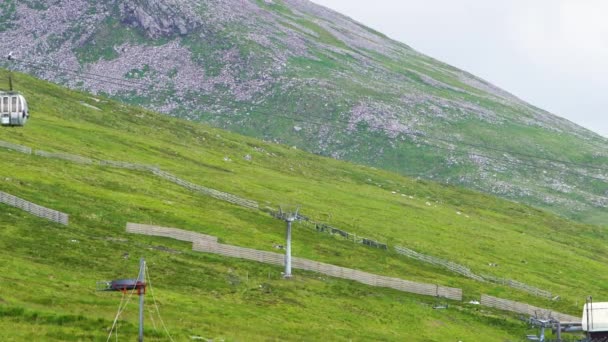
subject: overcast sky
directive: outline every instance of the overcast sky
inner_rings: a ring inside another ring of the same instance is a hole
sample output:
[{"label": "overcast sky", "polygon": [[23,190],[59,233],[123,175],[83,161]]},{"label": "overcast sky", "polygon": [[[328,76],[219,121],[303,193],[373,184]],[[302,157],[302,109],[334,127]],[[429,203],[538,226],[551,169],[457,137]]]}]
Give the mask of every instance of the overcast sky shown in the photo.
[{"label": "overcast sky", "polygon": [[416,49],[421,52],[477,75],[535,105],[608,137],[608,0],[427,0],[312,0],[317,3],[338,11]]}]

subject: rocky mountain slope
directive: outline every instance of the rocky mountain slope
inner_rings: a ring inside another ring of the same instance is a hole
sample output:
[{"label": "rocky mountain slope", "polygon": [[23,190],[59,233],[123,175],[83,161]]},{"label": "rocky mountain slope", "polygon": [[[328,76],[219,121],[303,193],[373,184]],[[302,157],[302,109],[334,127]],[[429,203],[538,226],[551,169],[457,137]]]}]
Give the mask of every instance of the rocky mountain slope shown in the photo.
[{"label": "rocky mountain slope", "polygon": [[319,154],[366,164],[438,181],[461,185],[552,210],[587,222],[604,223],[608,221],[608,140],[565,120],[524,102],[510,94],[466,72],[437,61],[335,12],[304,0],[180,0],[86,1],[82,0],[28,1],[4,0],[0,7],[0,48],[4,51],[14,50],[18,60],[12,67],[68,86],[106,95],[190,120],[199,120],[263,139],[285,143]]}]

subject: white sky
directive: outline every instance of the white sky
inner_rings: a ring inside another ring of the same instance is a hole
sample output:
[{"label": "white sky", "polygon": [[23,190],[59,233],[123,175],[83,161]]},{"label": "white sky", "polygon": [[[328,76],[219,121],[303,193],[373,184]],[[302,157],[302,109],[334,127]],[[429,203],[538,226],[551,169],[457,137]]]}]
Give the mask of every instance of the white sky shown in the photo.
[{"label": "white sky", "polygon": [[475,74],[535,105],[608,137],[608,0],[414,0],[312,0],[317,3],[333,9],[409,45],[420,52]]}]

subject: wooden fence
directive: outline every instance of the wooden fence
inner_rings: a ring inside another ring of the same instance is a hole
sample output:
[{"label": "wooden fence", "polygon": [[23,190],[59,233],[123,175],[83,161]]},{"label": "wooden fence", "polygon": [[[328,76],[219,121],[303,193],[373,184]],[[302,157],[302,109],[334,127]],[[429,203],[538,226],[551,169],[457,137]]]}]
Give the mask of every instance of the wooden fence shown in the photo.
[{"label": "wooden fence", "polygon": [[0,191],[0,202],[23,210],[33,215],[53,221],[64,225],[68,225],[69,217],[67,214],[38,205],[22,199],[7,193]]},{"label": "wooden fence", "polygon": [[464,276],[481,282],[485,281],[483,277],[475,274],[468,268],[462,265],[448,261],[438,258],[419,253],[401,246],[395,246],[394,248],[397,253],[414,259],[449,269],[451,271],[460,274]]},{"label": "wooden fence", "polygon": [[27,154],[31,154],[33,150],[29,147],[11,143],[9,142],[4,141],[0,141],[0,147],[1,147],[12,150]]},{"label": "wooden fence", "polygon": [[547,298],[553,298],[553,294],[549,291],[537,288],[518,281],[486,275],[478,275],[474,273],[468,268],[462,265],[452,262],[431,256],[416,252],[407,248],[399,246],[395,246],[394,248],[397,253],[414,259],[428,263],[445,268],[451,271],[472,279],[483,282],[489,282],[507,286],[523,291],[536,296]]},{"label": "wooden fence", "polygon": [[540,318],[552,318],[560,321],[561,322],[580,322],[581,318],[557,312],[547,309],[537,307],[527,304],[499,298],[486,295],[482,295],[480,303],[481,305],[502,310],[509,311],[531,316],[536,316]]},{"label": "wooden fence", "polygon": [[217,237],[179,229],[166,227],[132,223],[127,223],[126,228],[127,232],[136,234],[153,236],[166,237],[188,242],[205,241],[217,242]]},{"label": "wooden fence", "polygon": [[[96,165],[142,171],[147,171],[151,172],[155,175],[170,181],[186,188],[192,191],[198,192],[216,199],[224,201],[244,207],[252,209],[259,209],[259,204],[255,201],[243,198],[238,196],[202,186],[183,180],[172,174],[161,170],[156,166],[119,161],[105,160],[97,160],[73,154],[58,152],[49,152],[41,150],[35,150],[34,154],[42,157],[60,159],[77,163],[91,165],[96,164]],[[4,147],[22,152],[32,154],[31,148],[2,141],[0,141],[0,147]]]},{"label": "wooden fence", "polygon": [[34,154],[42,157],[60,159],[69,161],[82,164],[87,164],[89,165],[95,163],[92,159],[72,154],[56,152],[49,152],[41,150],[35,150]]},{"label": "wooden fence", "polygon": [[120,161],[104,160],[100,160],[98,165],[105,166],[132,170],[143,171],[147,171],[154,172],[155,170],[159,170],[158,166],[149,165],[143,164],[132,163]]},{"label": "wooden fence", "polygon": [[[292,257],[292,268],[324,274],[333,277],[351,280],[372,286],[390,288],[405,292],[423,295],[443,297],[448,299],[462,301],[462,289],[447,287],[434,284],[421,283],[390,277],[378,275],[362,271],[309,260],[304,258]],[[128,223],[126,228],[127,232],[138,234],[171,238],[194,243],[192,249],[196,251],[249,260],[280,266],[284,266],[285,258],[284,254],[270,252],[218,243],[217,237],[183,230],[175,228],[162,227],[142,224]],[[556,319],[562,322],[578,322],[581,318],[526,304],[486,295],[482,295],[480,304],[488,307],[533,316]]]},{"label": "wooden fence", "polygon": [[[377,287],[385,287],[416,294],[443,297],[454,300],[462,300],[462,289],[441,286],[433,284],[419,283],[396,278],[388,277],[348,268],[333,265],[296,257],[292,258],[292,267],[298,269],[315,272],[338,278],[346,279]],[[281,254],[234,246],[222,244],[210,241],[197,240],[193,242],[193,250],[255,261],[277,265],[284,265],[285,256]]]},{"label": "wooden fence", "polygon": [[491,276],[487,275],[481,275],[487,281],[494,283],[511,287],[528,293],[536,296],[551,299],[555,296],[549,291],[537,288],[515,280],[496,277]]},{"label": "wooden fence", "polygon": [[[292,261],[293,268],[325,274],[329,276],[357,281],[367,285],[390,288],[406,292],[424,295],[443,297],[454,300],[462,300],[462,290],[458,289],[431,284],[419,283],[396,278],[387,277],[356,270],[318,262],[306,259],[294,257]],[[179,240],[192,242],[194,251],[210,253],[266,263],[280,266],[284,265],[285,256],[282,254],[217,243],[217,237],[173,228],[131,223],[127,223],[126,231],[130,233],[171,238]]]},{"label": "wooden fence", "polygon": [[202,193],[211,197],[244,207],[252,209],[257,209],[260,207],[256,201],[246,199],[227,193],[195,184],[184,180],[179,178],[174,175],[159,169],[151,171],[156,175],[186,188],[190,190]]}]

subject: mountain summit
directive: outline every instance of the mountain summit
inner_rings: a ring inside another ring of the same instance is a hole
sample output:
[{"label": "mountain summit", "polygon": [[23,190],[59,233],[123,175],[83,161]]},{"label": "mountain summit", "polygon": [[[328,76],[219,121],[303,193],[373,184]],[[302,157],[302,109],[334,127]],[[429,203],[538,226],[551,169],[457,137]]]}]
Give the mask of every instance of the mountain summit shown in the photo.
[{"label": "mountain summit", "polygon": [[600,223],[608,221],[608,140],[527,103],[479,78],[426,56],[338,13],[304,0],[167,0],[87,1],[83,0],[25,1],[5,0],[0,6],[0,47],[5,51],[15,50],[18,60],[11,67],[69,86],[107,95],[132,104],[139,104],[174,116],[207,122],[245,134],[292,145],[320,154],[392,170],[405,174],[468,187],[552,210],[588,222]]}]

